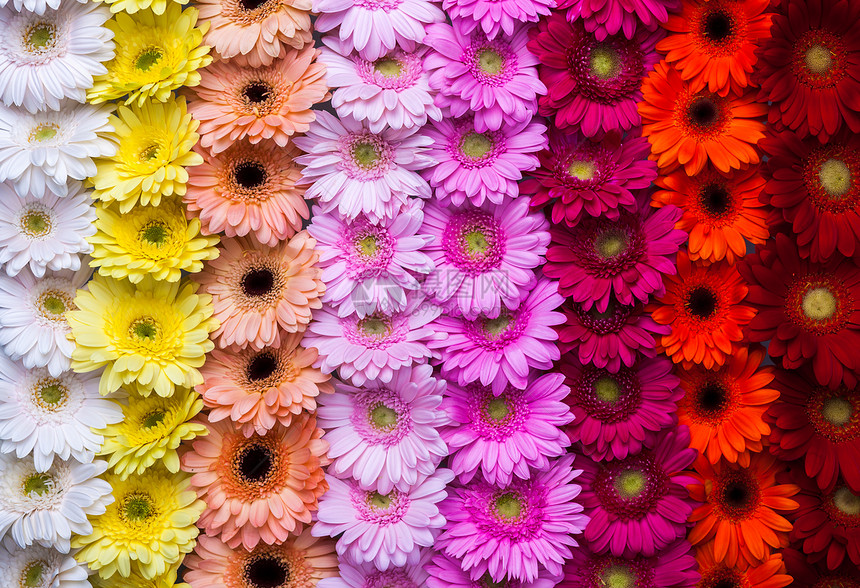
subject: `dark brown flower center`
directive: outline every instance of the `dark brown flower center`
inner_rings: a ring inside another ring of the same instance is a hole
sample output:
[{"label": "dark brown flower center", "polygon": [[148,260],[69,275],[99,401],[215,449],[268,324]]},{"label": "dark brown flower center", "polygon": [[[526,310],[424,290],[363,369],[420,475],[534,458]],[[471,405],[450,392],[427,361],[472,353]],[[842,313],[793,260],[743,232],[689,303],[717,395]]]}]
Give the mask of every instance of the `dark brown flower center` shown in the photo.
[{"label": "dark brown flower center", "polygon": [[704,319],[710,318],[716,311],[718,301],[714,292],[708,288],[703,286],[698,286],[690,291],[687,297],[686,305],[692,315]]},{"label": "dark brown flower center", "polygon": [[709,416],[713,416],[721,411],[725,406],[727,402],[727,392],[723,386],[717,382],[707,382],[699,389],[697,397],[697,403],[699,411]]},{"label": "dark brown flower center", "polygon": [[289,579],[289,570],[284,561],[270,556],[265,556],[247,563],[245,568],[244,574],[249,586],[253,588],[279,588],[285,585]]},{"label": "dark brown flower center", "polygon": [[241,283],[244,294],[250,297],[259,297],[264,296],[272,291],[275,281],[273,273],[269,269],[261,268],[249,270],[242,278]]},{"label": "dark brown flower center", "polygon": [[246,368],[246,373],[249,380],[256,381],[267,379],[276,371],[278,364],[276,357],[270,352],[262,352],[251,359]]},{"label": "dark brown flower center", "polygon": [[707,14],[704,20],[703,32],[706,37],[713,42],[718,43],[724,42],[730,38],[733,32],[732,18],[724,12],[719,11]]},{"label": "dark brown flower center", "polygon": [[245,189],[254,189],[259,187],[266,182],[267,176],[265,168],[259,162],[244,162],[237,165],[234,170],[234,178],[237,185]]},{"label": "dark brown flower center", "polygon": [[[269,99],[272,93],[272,88],[264,82],[260,81],[249,83],[242,91],[243,95],[247,101],[253,104],[259,104],[264,102]],[[256,2],[256,0],[249,0],[252,2]],[[262,4],[263,3],[259,3],[258,6]]]},{"label": "dark brown flower center", "polygon": [[264,446],[258,445],[250,445],[243,450],[239,457],[238,469],[242,478],[249,482],[259,482],[265,479],[270,473],[273,468],[273,461],[271,453]]},{"label": "dark brown flower center", "polygon": [[705,97],[701,97],[696,99],[689,105],[687,114],[691,124],[701,128],[708,128],[713,126],[719,121],[720,115],[719,109],[717,105],[712,99]]},{"label": "dark brown flower center", "polygon": [[718,217],[723,215],[729,211],[731,200],[728,192],[724,186],[716,184],[710,184],[702,187],[699,196],[699,201],[702,208],[712,215]]}]

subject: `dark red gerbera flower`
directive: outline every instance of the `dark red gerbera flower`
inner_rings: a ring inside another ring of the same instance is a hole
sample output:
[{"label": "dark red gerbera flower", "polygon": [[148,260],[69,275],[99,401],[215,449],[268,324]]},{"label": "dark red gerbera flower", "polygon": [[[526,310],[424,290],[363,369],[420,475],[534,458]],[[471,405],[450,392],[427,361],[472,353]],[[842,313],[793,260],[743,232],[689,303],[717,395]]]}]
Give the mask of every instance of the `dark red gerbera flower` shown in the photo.
[{"label": "dark red gerbera flower", "polygon": [[836,570],[827,570],[825,565],[810,563],[806,555],[802,551],[798,548],[791,547],[783,550],[782,554],[787,573],[794,578],[791,588],[860,588],[860,569],[846,562]]}]

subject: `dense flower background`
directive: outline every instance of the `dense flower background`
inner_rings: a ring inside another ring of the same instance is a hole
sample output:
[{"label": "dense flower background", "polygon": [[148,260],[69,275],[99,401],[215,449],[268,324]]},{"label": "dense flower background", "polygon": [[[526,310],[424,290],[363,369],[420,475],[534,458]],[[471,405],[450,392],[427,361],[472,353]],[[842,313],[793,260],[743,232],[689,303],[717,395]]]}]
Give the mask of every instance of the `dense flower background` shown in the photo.
[{"label": "dense flower background", "polygon": [[114,0],[0,0],[0,588],[848,588],[860,586],[860,4],[851,0]]}]

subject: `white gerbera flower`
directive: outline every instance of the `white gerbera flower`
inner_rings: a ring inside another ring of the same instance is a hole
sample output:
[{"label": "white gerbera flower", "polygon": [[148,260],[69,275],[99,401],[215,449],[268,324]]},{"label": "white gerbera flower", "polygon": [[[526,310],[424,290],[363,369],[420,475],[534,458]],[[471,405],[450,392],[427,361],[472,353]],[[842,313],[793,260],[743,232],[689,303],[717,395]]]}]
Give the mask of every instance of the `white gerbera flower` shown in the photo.
[{"label": "white gerbera flower", "polygon": [[86,465],[74,461],[56,462],[47,472],[41,473],[36,470],[32,459],[19,459],[3,453],[0,457],[0,535],[8,534],[20,548],[36,544],[54,548],[64,553],[69,552],[71,533],[87,536],[92,532],[92,526],[86,517],[104,514],[107,505],[113,501],[110,484],[96,477],[105,472],[108,464],[100,459]]},{"label": "white gerbera flower", "polygon": [[68,192],[67,181],[72,180],[82,180],[96,175],[98,170],[92,158],[113,156],[117,150],[116,143],[104,136],[114,130],[108,121],[114,106],[105,104],[97,106],[64,101],[58,111],[46,110],[31,114],[20,108],[0,105],[0,182],[11,181],[19,195],[41,198],[49,191],[59,196],[65,196]]},{"label": "white gerbera flower", "polygon": [[[24,10],[38,14],[43,14],[48,9],[57,9],[64,0],[12,0],[11,4],[13,5],[16,11],[20,11]],[[10,4],[10,0],[0,0],[0,7],[6,6]],[[87,0],[76,0],[81,3],[87,3]],[[70,2],[72,0],[65,0],[66,2]]]},{"label": "white gerbera flower", "polygon": [[72,554],[63,554],[53,549],[37,545],[21,548],[7,537],[0,549],[0,588],[92,588],[87,578],[89,573],[85,567],[77,563]]},{"label": "white gerbera flower", "polygon": [[103,442],[103,436],[94,431],[122,421],[123,415],[120,405],[99,395],[99,373],[77,374],[69,370],[57,377],[51,376],[45,368],[29,369],[0,355],[0,453],[14,453],[20,459],[32,453],[36,470],[43,473],[50,468],[55,457],[65,461],[72,458],[83,463],[91,463]]},{"label": "white gerbera flower", "polygon": [[108,73],[102,63],[114,57],[113,32],[102,25],[112,16],[109,9],[100,3],[65,3],[57,10],[47,10],[43,15],[19,11],[9,6],[0,8],[0,100],[7,105],[22,106],[32,114],[44,108],[59,110],[61,100],[68,98],[84,103],[86,90],[93,86],[93,76]]},{"label": "white gerbera flower", "polygon": [[36,277],[43,277],[47,270],[59,271],[65,269],[78,270],[81,266],[80,254],[90,254],[94,247],[85,239],[95,234],[96,213],[88,192],[80,190],[81,182],[75,182],[76,193],[65,197],[49,194],[42,198],[31,196],[21,196],[7,186],[0,183],[0,264],[4,264],[6,275],[14,276],[28,266]]}]

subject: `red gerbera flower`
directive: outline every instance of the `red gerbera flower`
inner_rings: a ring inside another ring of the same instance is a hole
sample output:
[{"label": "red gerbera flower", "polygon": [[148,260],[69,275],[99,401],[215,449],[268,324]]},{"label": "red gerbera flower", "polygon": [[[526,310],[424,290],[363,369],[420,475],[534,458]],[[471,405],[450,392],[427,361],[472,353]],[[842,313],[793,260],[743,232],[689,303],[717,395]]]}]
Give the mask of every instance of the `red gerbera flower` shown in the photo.
[{"label": "red gerbera flower", "polygon": [[770,37],[762,42],[759,52],[758,72],[754,77],[761,85],[760,100],[773,103],[769,113],[769,121],[773,124],[781,123],[804,136],[808,134],[816,135],[823,143],[838,131],[844,122],[853,133],[860,133],[860,35],[860,4],[855,0],[785,0],[781,13],[774,16]]},{"label": "red gerbera flower", "polygon": [[782,552],[788,574],[794,578],[794,587],[799,588],[860,588],[860,570],[849,562],[845,562],[836,570],[827,570],[825,565],[810,563],[807,557],[799,549],[789,548]]},{"label": "red gerbera flower", "polygon": [[792,583],[792,577],[786,574],[785,564],[780,554],[773,553],[761,563],[744,569],[728,566],[721,560],[715,557],[712,543],[704,546],[696,551],[696,559],[702,579],[696,584],[696,588],[782,588]]}]

